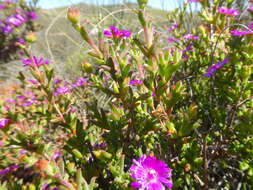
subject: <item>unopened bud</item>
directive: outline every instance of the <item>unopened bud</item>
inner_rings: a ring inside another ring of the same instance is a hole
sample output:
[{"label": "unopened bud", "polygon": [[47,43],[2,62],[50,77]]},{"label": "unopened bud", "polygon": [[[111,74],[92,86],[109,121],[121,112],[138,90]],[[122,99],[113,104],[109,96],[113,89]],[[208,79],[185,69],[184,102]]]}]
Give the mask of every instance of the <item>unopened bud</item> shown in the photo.
[{"label": "unopened bud", "polygon": [[31,32],[29,32],[26,36],[25,38],[27,42],[32,43],[36,42],[37,38],[37,35],[35,33]]},{"label": "unopened bud", "polygon": [[81,64],[83,69],[84,69],[85,72],[89,74],[92,73],[92,64],[91,64],[87,62],[82,62]]},{"label": "unopened bud", "polygon": [[139,7],[142,9],[143,9],[147,6],[148,2],[148,0],[138,0]]},{"label": "unopened bud", "polygon": [[98,151],[93,151],[93,153],[97,159],[102,160],[107,160],[111,158],[113,156],[111,154],[105,151],[101,150],[96,150]]},{"label": "unopened bud", "polygon": [[74,24],[78,23],[80,19],[80,11],[78,9],[74,8],[69,8],[68,10],[67,17],[70,22]]}]

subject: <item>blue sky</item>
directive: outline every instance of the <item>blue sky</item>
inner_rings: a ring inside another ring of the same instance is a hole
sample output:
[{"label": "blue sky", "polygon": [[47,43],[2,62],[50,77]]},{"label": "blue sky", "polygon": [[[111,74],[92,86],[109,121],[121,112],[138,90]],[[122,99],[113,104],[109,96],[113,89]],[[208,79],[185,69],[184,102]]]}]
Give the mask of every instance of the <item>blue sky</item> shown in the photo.
[{"label": "blue sky", "polygon": [[[98,4],[112,4],[119,2],[123,2],[124,0],[40,0],[39,3],[39,5],[40,7],[48,9],[63,6],[70,6],[72,5],[80,2]],[[149,6],[162,9],[170,10],[175,8],[181,0],[149,0]],[[125,0],[125,1],[126,2],[135,2],[138,0]]]}]

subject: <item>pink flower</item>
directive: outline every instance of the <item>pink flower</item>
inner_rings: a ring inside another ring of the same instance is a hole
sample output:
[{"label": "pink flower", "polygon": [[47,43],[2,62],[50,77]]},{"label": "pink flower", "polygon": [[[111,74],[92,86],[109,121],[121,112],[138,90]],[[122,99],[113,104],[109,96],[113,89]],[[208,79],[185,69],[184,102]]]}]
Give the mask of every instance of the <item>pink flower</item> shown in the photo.
[{"label": "pink flower", "polygon": [[12,165],[6,168],[7,169],[0,170],[0,175],[4,175],[15,170],[16,169],[20,167],[17,165]]},{"label": "pink flower", "polygon": [[236,16],[240,15],[240,12],[235,9],[232,8],[220,7],[218,10],[219,13],[222,14],[230,16]]},{"label": "pink flower", "polygon": [[180,40],[178,38],[172,37],[168,39],[167,42],[170,43],[179,42]]},{"label": "pink flower", "polygon": [[161,161],[154,157],[144,155],[137,160],[133,160],[133,164],[130,169],[131,177],[136,180],[135,182],[131,183],[131,185],[134,189],[149,190],[165,190],[165,187],[170,188],[174,187],[173,186],[172,179],[171,180],[172,174],[172,169],[168,168],[167,164],[162,161]]},{"label": "pink flower", "polygon": [[38,18],[38,16],[36,12],[32,11],[31,12],[27,12],[26,15],[29,19],[34,20]]},{"label": "pink flower", "polygon": [[131,32],[127,30],[119,30],[117,27],[113,26],[108,27],[111,29],[109,30],[104,30],[103,32],[104,36],[111,38],[130,38],[131,36]]},{"label": "pink flower", "polygon": [[248,25],[248,26],[252,31],[253,29],[253,22],[250,22]]},{"label": "pink flower", "polygon": [[182,37],[185,39],[190,40],[190,39],[194,40],[199,39],[199,36],[195,36],[191,34],[187,34]]},{"label": "pink flower", "polygon": [[247,10],[251,12],[253,12],[253,6],[249,6]]},{"label": "pink flower", "polygon": [[62,80],[58,78],[55,78],[53,81],[54,84],[58,84],[62,82]]},{"label": "pink flower", "polygon": [[35,103],[37,102],[36,98],[32,98],[32,99],[25,100],[23,104],[22,105],[23,107],[27,107],[31,106]]},{"label": "pink flower", "polygon": [[0,120],[0,128],[4,128],[9,125],[10,125],[11,121],[10,119],[2,118]]},{"label": "pink flower", "polygon": [[71,86],[76,87],[78,87],[88,85],[87,81],[88,83],[88,79],[86,78],[78,78],[77,80],[76,78],[76,83],[75,83]]},{"label": "pink flower", "polygon": [[5,100],[7,101],[5,102],[10,103],[16,103],[16,100],[15,100],[11,98]]},{"label": "pink flower", "polygon": [[210,78],[211,77],[216,74],[215,73],[215,72],[220,69],[226,64],[230,61],[228,60],[230,59],[226,58],[222,61],[218,62],[218,63],[213,65],[209,67],[207,71],[203,76]]},{"label": "pink flower", "polygon": [[131,80],[129,83],[129,85],[131,85],[135,86],[143,84],[143,81],[141,80]]},{"label": "pink flower", "polygon": [[36,80],[30,79],[31,80],[26,80],[29,82],[34,85],[36,85],[40,83]]},{"label": "pink flower", "polygon": [[0,10],[2,10],[6,8],[6,6],[2,4],[0,4]]},{"label": "pink flower", "polygon": [[231,35],[234,36],[241,36],[246,35],[253,34],[253,31],[244,31],[238,30],[237,30],[230,31]]},{"label": "pink flower", "polygon": [[174,29],[178,28],[179,24],[175,24],[173,25],[170,27],[169,27],[168,31],[170,32],[176,30]]},{"label": "pink flower", "polygon": [[70,93],[72,89],[67,86],[61,86],[63,87],[58,87],[54,93],[55,96],[64,95]]},{"label": "pink flower", "polygon": [[36,57],[34,56],[30,59],[22,59],[22,61],[24,65],[25,66],[29,66],[33,67],[34,66],[39,67],[43,65],[48,65],[49,63],[49,61],[48,60],[44,60],[42,57],[39,59]]}]

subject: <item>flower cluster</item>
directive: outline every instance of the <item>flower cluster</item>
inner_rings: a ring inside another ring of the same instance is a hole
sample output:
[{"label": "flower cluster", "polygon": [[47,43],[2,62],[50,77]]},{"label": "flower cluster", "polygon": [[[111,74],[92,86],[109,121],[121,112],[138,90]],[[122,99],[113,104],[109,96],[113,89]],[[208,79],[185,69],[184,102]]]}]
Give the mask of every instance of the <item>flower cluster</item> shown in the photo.
[{"label": "flower cluster", "polygon": [[4,118],[0,119],[0,128],[3,128],[7,126],[11,123],[11,120],[9,119]]},{"label": "flower cluster", "polygon": [[22,5],[18,3],[20,2],[7,1],[2,1],[0,4],[1,15],[0,22],[0,37],[1,35],[0,42],[0,59],[6,60],[13,59],[12,53],[15,57],[17,53],[22,54],[23,54],[22,47],[24,47],[30,41],[25,37],[27,36],[29,32],[31,32],[35,31],[34,19],[35,20],[36,20],[38,16],[33,7],[30,7],[22,3]]}]

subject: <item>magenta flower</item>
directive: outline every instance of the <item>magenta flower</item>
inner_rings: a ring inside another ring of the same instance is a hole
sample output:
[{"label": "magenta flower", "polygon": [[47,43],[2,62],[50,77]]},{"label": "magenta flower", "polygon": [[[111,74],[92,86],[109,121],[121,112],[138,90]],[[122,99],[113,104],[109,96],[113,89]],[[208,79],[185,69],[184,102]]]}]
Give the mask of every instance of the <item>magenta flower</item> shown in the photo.
[{"label": "magenta flower", "polygon": [[240,12],[235,9],[232,8],[220,7],[218,10],[219,13],[222,14],[230,16],[236,16],[240,15]]},{"label": "magenta flower", "polygon": [[71,88],[68,87],[68,86],[64,86],[62,87],[58,87],[54,93],[53,94],[57,96],[59,95],[63,95],[67,94],[71,92]]},{"label": "magenta flower", "polygon": [[58,78],[55,78],[53,81],[54,84],[58,84],[62,82],[62,80]]},{"label": "magenta flower", "polygon": [[234,36],[241,36],[246,35],[253,34],[253,31],[244,31],[238,30],[237,30],[230,31],[231,35]]},{"label": "magenta flower", "polygon": [[33,11],[29,12],[27,12],[26,15],[29,19],[34,20],[36,20],[38,17],[37,13]]},{"label": "magenta flower", "polygon": [[179,42],[180,40],[178,38],[172,37],[168,39],[167,42],[170,43]]},{"label": "magenta flower", "polygon": [[0,10],[2,10],[6,8],[6,6],[2,4],[0,4]]},{"label": "magenta flower", "polygon": [[31,80],[26,80],[29,82],[34,85],[36,85],[40,83],[36,80],[30,79]]},{"label": "magenta flower", "polygon": [[6,146],[4,145],[6,144],[2,141],[0,141],[0,147]]},{"label": "magenta flower", "polygon": [[35,103],[37,102],[36,98],[32,98],[32,99],[25,100],[23,104],[22,105],[23,107],[27,107],[31,106]]},{"label": "magenta flower", "polygon": [[191,40],[191,39],[194,40],[199,39],[199,36],[195,36],[191,34],[187,34],[183,36],[184,39]]},{"label": "magenta flower", "polygon": [[29,66],[33,67],[34,66],[39,67],[43,65],[48,65],[49,63],[49,61],[47,60],[45,60],[41,57],[39,60],[37,57],[33,56],[32,59],[22,59],[23,65],[25,66]]},{"label": "magenta flower", "polygon": [[7,24],[5,26],[1,26],[0,29],[3,33],[8,34],[9,34],[13,32],[13,29],[11,25]]},{"label": "magenta flower", "polygon": [[172,177],[172,169],[168,168],[167,164],[162,161],[161,161],[154,157],[144,155],[137,160],[133,160],[133,164],[130,169],[131,177],[136,180],[135,182],[131,183],[131,186],[136,189],[147,190],[165,190],[165,187],[170,188],[172,188],[173,185],[171,177]]},{"label": "magenta flower", "polygon": [[19,155],[23,155],[27,153],[28,151],[24,149],[22,149],[19,151]]},{"label": "magenta flower", "polygon": [[76,83],[75,83],[71,86],[75,87],[78,87],[87,85],[88,83],[87,84],[88,79],[86,78],[80,78],[76,79]]},{"label": "magenta flower", "polygon": [[134,86],[143,84],[143,81],[141,80],[131,80],[129,83],[129,85],[133,85]]},{"label": "magenta flower", "polygon": [[251,12],[253,12],[253,6],[249,6],[247,10]]},{"label": "magenta flower", "polygon": [[221,68],[230,61],[228,60],[230,59],[226,58],[222,61],[218,62],[218,63],[213,65],[209,67],[207,71],[203,76],[207,77],[209,78],[213,76],[217,70],[221,69]]},{"label": "magenta flower", "polygon": [[178,28],[179,24],[175,24],[173,25],[170,27],[169,27],[168,31],[170,32],[176,30],[174,29]]},{"label": "magenta flower", "polygon": [[108,27],[111,29],[109,30],[104,30],[103,32],[104,36],[111,38],[130,38],[131,36],[131,32],[127,30],[119,30],[117,27],[113,26]]},{"label": "magenta flower", "polygon": [[17,43],[24,45],[26,44],[26,41],[22,38],[18,38],[16,39]]},{"label": "magenta flower", "polygon": [[57,161],[62,155],[60,152],[55,152],[52,157],[53,160]]},{"label": "magenta flower", "polygon": [[248,26],[252,31],[253,29],[253,22],[250,22],[248,25]]},{"label": "magenta flower", "polygon": [[25,19],[22,15],[18,14],[15,14],[15,15],[8,17],[7,20],[6,20],[8,24],[11,24],[17,27],[21,26],[25,21],[26,23],[26,17]]},{"label": "magenta flower", "polygon": [[6,168],[7,169],[0,170],[0,175],[4,175],[15,170],[16,169],[20,167],[17,165],[12,165]]},{"label": "magenta flower", "polygon": [[0,120],[0,129],[3,128],[4,128],[9,125],[10,125],[11,121],[10,119],[2,118]]},{"label": "magenta flower", "polygon": [[5,100],[7,101],[5,102],[10,103],[16,103],[16,100],[15,100],[11,98]]}]

